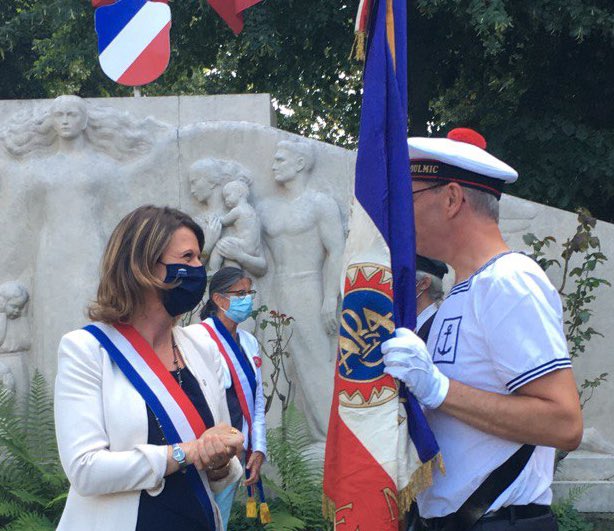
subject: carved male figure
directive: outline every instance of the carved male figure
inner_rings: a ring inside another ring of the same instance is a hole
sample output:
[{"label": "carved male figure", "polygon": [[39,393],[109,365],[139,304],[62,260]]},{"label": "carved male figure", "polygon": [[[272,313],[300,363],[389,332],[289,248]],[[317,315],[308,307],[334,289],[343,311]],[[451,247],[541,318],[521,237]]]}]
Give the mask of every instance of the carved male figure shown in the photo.
[{"label": "carved male figure", "polygon": [[280,311],[296,318],[291,344],[292,358],[308,421],[315,437],[323,441],[326,432],[329,412],[327,407],[317,407],[316,404],[329,403],[332,398],[332,362],[335,349],[333,338],[336,332],[340,269],[344,242],[341,215],[336,202],[330,197],[309,187],[309,181],[315,162],[312,146],[305,142],[282,141],[278,143],[272,167],[273,176],[278,186],[276,195],[265,200],[258,205],[265,240],[271,252],[275,268],[273,290]]}]

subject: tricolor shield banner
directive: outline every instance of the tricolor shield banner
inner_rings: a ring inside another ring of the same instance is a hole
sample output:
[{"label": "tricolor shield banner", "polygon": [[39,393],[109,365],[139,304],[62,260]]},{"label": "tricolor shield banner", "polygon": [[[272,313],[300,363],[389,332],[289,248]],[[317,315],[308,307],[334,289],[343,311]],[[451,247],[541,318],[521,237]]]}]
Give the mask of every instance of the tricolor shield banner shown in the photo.
[{"label": "tricolor shield banner", "polygon": [[146,0],[120,0],[115,3],[98,7],[95,13],[95,24],[98,40],[99,62],[105,74],[114,81],[120,84],[130,86],[140,86],[154,81],[166,70],[170,57],[170,42],[171,10],[165,2]]},{"label": "tricolor shield banner", "polygon": [[327,438],[324,474],[324,514],[334,521],[336,530],[399,531],[399,521],[417,493],[431,484],[432,467],[441,463],[438,445],[416,400],[403,385],[385,373],[380,345],[392,337],[396,327],[414,328],[416,319],[415,296],[415,241],[409,160],[407,142],[407,89],[406,0],[360,0],[358,29],[368,32],[360,131],[354,194],[344,260],[345,279],[334,393]]}]

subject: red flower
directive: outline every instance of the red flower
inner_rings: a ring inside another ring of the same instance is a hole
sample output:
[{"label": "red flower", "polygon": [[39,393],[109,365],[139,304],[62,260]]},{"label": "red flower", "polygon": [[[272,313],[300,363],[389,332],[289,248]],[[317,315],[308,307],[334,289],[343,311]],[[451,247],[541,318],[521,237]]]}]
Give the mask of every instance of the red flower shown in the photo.
[{"label": "red flower", "polygon": [[262,360],[260,357],[256,356],[254,356],[253,359],[254,362],[256,367],[259,368],[262,366]]}]

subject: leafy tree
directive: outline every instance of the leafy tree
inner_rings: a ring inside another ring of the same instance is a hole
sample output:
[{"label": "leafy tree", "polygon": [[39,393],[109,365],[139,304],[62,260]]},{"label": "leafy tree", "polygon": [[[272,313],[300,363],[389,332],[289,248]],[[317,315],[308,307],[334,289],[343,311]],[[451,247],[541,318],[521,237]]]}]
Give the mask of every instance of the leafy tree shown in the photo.
[{"label": "leafy tree", "polygon": [[[570,210],[580,206],[589,207],[598,218],[614,221],[614,206],[609,198],[614,194],[614,85],[610,79],[614,66],[614,6],[610,0],[536,0],[530,3],[507,0],[415,0],[408,3],[410,133],[416,135],[467,124],[485,134],[491,151],[519,170],[522,179],[510,189],[511,193]],[[349,60],[357,0],[266,0],[247,11],[245,31],[236,38],[204,0],[171,1],[173,16],[171,65],[165,75],[142,90],[145,95],[271,92],[282,128],[347,147],[355,148],[360,110],[361,64]],[[0,4],[0,98],[52,97],[68,91],[85,97],[130,95],[132,91],[108,81],[97,64],[93,12],[88,0],[8,0]]]},{"label": "leafy tree", "polygon": [[570,210],[580,206],[587,206],[599,219],[614,220],[614,210],[611,198],[614,192],[614,85],[610,80],[614,67],[614,4],[608,0],[538,0],[531,2],[516,2],[505,0],[418,0],[409,17],[410,59],[410,99],[414,93],[411,127],[413,134],[425,133],[425,123],[431,122],[432,127],[470,125],[484,133],[489,143],[489,149],[519,170],[521,178],[510,190],[514,194]]}]

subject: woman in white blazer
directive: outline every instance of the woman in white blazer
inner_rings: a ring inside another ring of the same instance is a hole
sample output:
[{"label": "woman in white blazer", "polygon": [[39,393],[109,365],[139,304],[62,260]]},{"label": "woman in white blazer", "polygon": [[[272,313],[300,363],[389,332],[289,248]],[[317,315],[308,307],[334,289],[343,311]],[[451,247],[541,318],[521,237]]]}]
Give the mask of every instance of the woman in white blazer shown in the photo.
[{"label": "woman in white blazer", "polygon": [[175,209],[146,206],[129,213],[116,227],[105,250],[97,298],[88,310],[94,325],[68,333],[61,339],[55,393],[55,420],[60,457],[71,486],[58,530],[69,531],[152,531],[172,529],[178,531],[219,531],[224,526],[210,490],[218,491],[237,481],[243,471],[236,455],[242,453],[243,435],[231,425],[225,397],[224,373],[216,346],[203,328],[174,326],[179,315],[193,309],[203,297],[207,278],[199,258],[204,242],[202,230],[190,217]]},{"label": "woman in white blazer", "polygon": [[[248,477],[245,482],[246,486],[254,487],[260,479],[260,469],[266,457],[266,441],[265,400],[263,390],[261,368],[262,360],[257,339],[247,331],[238,328],[238,325],[251,316],[253,309],[253,297],[256,293],[252,288],[252,281],[243,270],[235,267],[224,267],[213,275],[209,284],[209,298],[201,313],[203,323],[215,341],[219,343],[218,349],[224,370],[227,402],[233,427],[241,430],[245,438],[244,447],[249,457],[246,464]],[[238,484],[238,481],[214,496],[221,511],[226,528]],[[237,387],[244,387],[243,394],[251,423],[251,427],[243,411]],[[241,370],[245,375],[243,386],[239,380]],[[248,362],[243,365],[240,360]]]}]

